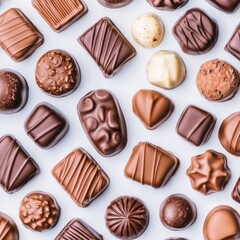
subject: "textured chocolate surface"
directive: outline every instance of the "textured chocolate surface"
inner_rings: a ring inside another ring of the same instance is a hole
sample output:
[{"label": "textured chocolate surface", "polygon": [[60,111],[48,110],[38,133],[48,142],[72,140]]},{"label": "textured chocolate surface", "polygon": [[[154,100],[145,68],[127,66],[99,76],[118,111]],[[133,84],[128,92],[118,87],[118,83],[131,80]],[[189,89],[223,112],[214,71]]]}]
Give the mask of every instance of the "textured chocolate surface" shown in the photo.
[{"label": "textured chocolate surface", "polygon": [[79,207],[86,207],[94,200],[100,195],[101,195],[108,186],[110,181],[107,175],[101,168],[98,164],[85,150],[81,148],[77,148],[68,155],[60,162],[53,168],[52,173],[55,178],[59,183],[71,197]]},{"label": "textured chocolate surface", "polygon": [[148,210],[144,204],[140,199],[134,197],[124,196],[118,198],[111,202],[106,211],[105,218],[107,227],[112,234],[116,237],[125,240],[129,240],[137,238],[142,235],[147,228],[149,223],[149,214]]},{"label": "textured chocolate surface", "polygon": [[151,186],[155,188],[159,188],[164,186],[176,171],[179,165],[179,161],[177,157],[176,157],[171,153],[159,147],[147,142],[141,142],[136,146],[134,148],[132,154],[125,168],[124,173],[125,171],[125,176],[129,178],[142,184],[146,184]]},{"label": "textured chocolate surface", "polygon": [[211,50],[214,46],[217,40],[218,36],[218,26],[215,20],[210,18],[202,9],[194,8],[187,11],[177,22],[173,28],[173,33],[177,41],[179,42],[180,46],[185,53],[192,55],[204,54]]},{"label": "textured chocolate surface", "polygon": [[32,0],[32,4],[54,31],[60,32],[68,27],[80,18],[85,14],[87,13],[88,9],[85,3],[81,0]]},{"label": "textured chocolate surface", "polygon": [[106,78],[110,78],[117,72],[121,69],[121,67],[127,63],[131,59],[136,55],[136,51],[134,48],[109,18],[106,17],[101,19],[88,30],[80,36],[78,40],[81,45],[85,48],[95,61],[100,68]]},{"label": "textured chocolate surface", "polygon": [[131,0],[98,0],[99,3],[104,6],[108,8],[118,8],[123,7],[127,5],[133,1]]},{"label": "textured chocolate surface", "polygon": [[50,229],[54,227],[58,222],[60,216],[61,210],[55,198],[51,195],[47,193],[39,191],[35,191],[37,192],[32,192],[25,196],[21,203],[19,212],[19,216],[24,226],[30,229],[35,231],[42,232]]},{"label": "textured chocolate surface", "polygon": [[204,144],[207,141],[211,134],[215,125],[216,120],[215,116],[210,113],[195,106],[191,105],[190,104],[183,112],[177,124],[176,129],[178,134],[188,141],[197,146]]},{"label": "textured chocolate surface", "polygon": [[22,187],[36,175],[38,174],[40,170],[38,166],[21,145],[14,137],[9,135],[4,135],[0,140],[0,186],[8,193],[14,193]]},{"label": "textured chocolate surface", "polygon": [[208,2],[215,7],[224,12],[228,13],[232,13],[236,11],[240,5],[240,1],[238,0],[207,0],[207,2]]},{"label": "textured chocolate surface", "polygon": [[229,206],[225,205],[220,205],[222,206],[215,207],[207,216],[204,223],[203,232],[204,236],[204,240],[226,240],[240,239],[238,238],[233,235],[238,236],[236,235],[240,233],[240,216],[238,212],[236,210]]},{"label": "textured chocolate surface", "polygon": [[157,128],[157,127],[168,119],[172,113],[174,109],[174,105],[173,103],[169,98],[162,94],[156,91],[152,90],[141,89],[134,96],[132,100],[132,109],[135,114],[143,123],[145,127],[151,130]]},{"label": "textured chocolate surface", "polygon": [[50,148],[57,144],[64,136],[68,132],[69,124],[67,118],[57,109],[53,106],[47,103],[39,103],[33,110],[25,122],[25,125],[24,125],[26,133],[30,136],[37,145],[43,148]]},{"label": "textured chocolate surface", "polygon": [[70,54],[65,51],[61,50],[52,50],[45,53],[39,60],[36,66],[36,71],[35,75],[36,77],[36,81],[39,87],[46,93],[52,96],[59,97],[63,97],[68,95],[72,93],[76,90],[80,83],[81,76],[80,69],[76,60]]},{"label": "textured chocolate surface", "polygon": [[231,193],[233,200],[234,200],[240,204],[240,176],[234,187],[232,191],[232,195]]},{"label": "textured chocolate surface", "polygon": [[11,8],[1,15],[0,16],[0,45],[5,52],[15,61],[22,61],[33,53],[35,49],[39,47],[45,41],[43,36],[32,23],[24,14],[21,10],[15,8]]},{"label": "textured chocolate surface", "polygon": [[161,10],[165,10],[172,11],[182,7],[186,4],[187,4],[188,0],[147,0],[151,6],[155,7],[157,9]]},{"label": "textured chocolate surface", "polygon": [[0,70],[0,113],[6,113],[6,114],[19,112],[26,104],[28,99],[28,92],[29,90],[28,85],[26,81],[22,75],[16,72],[9,69],[3,69],[5,70]]},{"label": "textured chocolate surface", "polygon": [[106,90],[96,90],[90,92],[80,99],[77,108],[78,113],[80,121],[88,138],[92,144],[99,153],[105,157],[109,157],[115,155],[124,149],[126,145],[127,141],[127,131],[124,117],[121,110],[120,106],[115,96],[110,92]]},{"label": "textured chocolate surface", "polygon": [[86,223],[83,220],[79,219],[73,219],[68,223],[54,240],[103,240],[103,237],[99,234]]},{"label": "textured chocolate surface", "polygon": [[213,150],[208,150],[203,154],[192,157],[191,165],[187,170],[187,175],[189,176],[193,189],[201,192],[206,195],[220,191],[223,191],[231,176],[231,170],[228,168],[226,156],[221,153],[217,152]]},{"label": "textured chocolate surface", "polygon": [[166,198],[163,202],[160,207],[160,219],[163,225],[168,229],[176,231],[185,229],[192,225],[195,221],[197,216],[197,210],[195,205],[189,198],[182,194],[173,194]]}]

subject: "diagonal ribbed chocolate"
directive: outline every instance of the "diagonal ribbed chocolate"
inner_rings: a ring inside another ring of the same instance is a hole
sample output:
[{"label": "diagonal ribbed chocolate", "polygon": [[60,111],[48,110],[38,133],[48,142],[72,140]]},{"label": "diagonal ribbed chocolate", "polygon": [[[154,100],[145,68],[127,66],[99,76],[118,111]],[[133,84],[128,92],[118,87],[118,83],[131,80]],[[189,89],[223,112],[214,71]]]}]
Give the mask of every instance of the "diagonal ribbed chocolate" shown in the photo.
[{"label": "diagonal ribbed chocolate", "polygon": [[133,1],[131,0],[97,0],[100,4],[108,8],[118,8],[123,7],[127,5]]},{"label": "diagonal ribbed chocolate", "polygon": [[224,12],[228,13],[232,13],[236,11],[239,7],[240,5],[240,1],[238,0],[207,0],[207,2],[208,2],[215,7]]},{"label": "diagonal ribbed chocolate", "polygon": [[239,203],[240,203],[240,176],[234,187],[232,191],[232,195],[231,193],[233,200],[234,200]]},{"label": "diagonal ribbed chocolate", "polygon": [[157,9],[162,10],[172,11],[182,7],[187,4],[188,0],[147,0],[149,4]]}]

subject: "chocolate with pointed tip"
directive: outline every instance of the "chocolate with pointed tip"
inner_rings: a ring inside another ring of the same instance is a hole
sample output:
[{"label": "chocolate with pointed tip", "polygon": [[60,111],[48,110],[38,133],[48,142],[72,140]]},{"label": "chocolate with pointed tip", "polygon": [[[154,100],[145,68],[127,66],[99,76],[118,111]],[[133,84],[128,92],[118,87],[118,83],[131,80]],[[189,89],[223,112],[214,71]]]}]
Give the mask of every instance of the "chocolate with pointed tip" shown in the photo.
[{"label": "chocolate with pointed tip", "polygon": [[147,0],[150,5],[157,9],[162,10],[172,11],[180,8],[187,4],[188,0]]},{"label": "chocolate with pointed tip", "polygon": [[131,0],[98,0],[99,3],[104,6],[108,8],[120,8],[125,6],[131,3],[133,1]]}]

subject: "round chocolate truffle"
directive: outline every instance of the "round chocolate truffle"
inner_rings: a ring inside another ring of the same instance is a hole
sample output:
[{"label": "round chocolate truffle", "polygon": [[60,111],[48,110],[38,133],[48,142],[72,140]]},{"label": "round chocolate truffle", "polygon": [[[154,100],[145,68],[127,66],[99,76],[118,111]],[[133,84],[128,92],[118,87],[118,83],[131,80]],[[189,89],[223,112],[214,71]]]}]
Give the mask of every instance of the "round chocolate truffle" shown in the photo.
[{"label": "round chocolate truffle", "polygon": [[106,225],[109,230],[115,237],[126,240],[135,239],[142,235],[148,226],[149,222],[149,213],[146,207],[143,202],[139,199],[134,197],[124,196],[118,198],[111,202],[106,211],[105,217]]},{"label": "round chocolate truffle", "polygon": [[55,198],[51,195],[47,193],[39,191],[35,192],[30,193],[22,200],[19,213],[19,216],[24,226],[35,231],[42,232],[50,229],[54,227],[58,222],[60,216],[61,210]]},{"label": "round chocolate truffle", "polygon": [[182,7],[189,1],[187,0],[147,0],[151,6],[152,6],[157,9],[162,10],[172,11]]},{"label": "round chocolate truffle", "polygon": [[195,205],[189,198],[182,194],[173,194],[166,198],[161,205],[160,210],[160,219],[163,225],[168,229],[176,231],[185,229],[192,225],[195,221],[197,216],[197,210]]},{"label": "round chocolate truffle", "polygon": [[98,0],[99,3],[104,6],[108,8],[118,8],[123,7],[127,5],[133,1],[131,0]]},{"label": "round chocolate truffle", "polygon": [[22,75],[14,71],[7,69],[3,69],[5,70],[0,70],[0,113],[2,113],[9,114],[18,112],[26,105],[28,98],[28,85],[26,81]]},{"label": "round chocolate truffle", "polygon": [[72,93],[76,90],[80,83],[81,74],[80,69],[76,60],[68,53],[62,50],[52,50],[45,53],[39,60],[36,67],[36,81],[38,85],[43,91],[49,95],[57,97],[63,97],[68,95]]},{"label": "round chocolate truffle", "polygon": [[197,75],[197,87],[199,91],[203,97],[210,101],[217,101],[221,102],[226,101],[234,97],[238,89],[240,79],[238,71],[231,65],[224,61],[217,59],[213,59],[215,60],[210,60],[206,62],[201,66],[199,71]]}]

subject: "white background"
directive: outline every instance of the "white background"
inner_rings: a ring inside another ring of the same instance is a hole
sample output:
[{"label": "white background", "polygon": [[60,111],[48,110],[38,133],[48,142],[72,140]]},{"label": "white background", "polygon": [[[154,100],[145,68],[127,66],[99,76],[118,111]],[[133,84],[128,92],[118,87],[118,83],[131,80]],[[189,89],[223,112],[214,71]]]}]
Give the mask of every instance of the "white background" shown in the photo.
[{"label": "white background", "polygon": [[[232,200],[230,194],[240,174],[240,159],[231,155],[224,150],[220,144],[217,136],[219,127],[223,119],[232,113],[240,110],[240,92],[233,99],[224,103],[211,103],[200,96],[195,84],[197,71],[202,63],[209,59],[218,58],[226,60],[240,70],[239,61],[223,50],[226,43],[229,39],[240,20],[240,9],[233,14],[225,14],[211,6],[204,0],[190,0],[186,6],[174,12],[159,11],[153,8],[144,0],[135,0],[129,5],[121,9],[106,9],[95,0],[85,0],[90,10],[85,16],[61,33],[55,33],[32,6],[30,0],[3,0],[0,5],[0,14],[12,7],[19,7],[33,22],[45,36],[45,43],[27,59],[19,63],[12,61],[3,50],[0,50],[0,69],[8,68],[18,71],[27,79],[30,89],[29,101],[24,109],[15,115],[0,115],[0,135],[13,134],[22,144],[39,165],[42,172],[19,191],[10,195],[1,190],[0,197],[0,211],[10,215],[16,222],[19,228],[21,239],[26,240],[34,239],[41,240],[52,240],[56,236],[69,220],[77,217],[82,219],[103,235],[105,239],[114,239],[105,226],[104,216],[106,207],[112,200],[121,195],[131,195],[141,198],[147,206],[150,212],[150,223],[148,229],[139,239],[143,240],[158,239],[162,240],[168,237],[183,237],[193,240],[203,239],[202,230],[204,220],[208,212],[214,207],[221,204],[227,204],[239,211],[240,205]],[[117,97],[124,113],[128,130],[128,143],[125,149],[115,157],[107,158],[101,157],[90,144],[81,126],[77,115],[76,106],[80,98],[89,91],[98,88],[110,89]],[[85,148],[98,162],[110,177],[111,183],[107,190],[87,208],[83,209],[77,206],[51,175],[51,169],[71,151],[80,146]],[[77,37],[103,16],[109,16],[113,21],[136,48],[138,55],[111,79],[105,79],[96,64],[84,49],[77,43]],[[173,152],[180,159],[181,163],[177,172],[164,188],[154,189],[149,186],[143,186],[124,177],[123,169],[131,154],[132,148],[140,141],[149,141],[166,149]],[[36,63],[43,53],[52,49],[63,49],[73,54],[79,63],[82,73],[82,81],[78,89],[70,96],[63,98],[56,98],[48,96],[41,91],[36,84],[34,75]],[[217,19],[220,31],[217,43],[213,50],[203,56],[191,56],[183,53],[173,36],[171,31],[174,24],[184,12],[193,7],[201,7],[211,16]],[[214,149],[227,155],[229,167],[232,171],[232,177],[223,192],[205,196],[191,188],[190,182],[185,172],[189,165],[192,156],[203,153],[208,149]],[[62,141],[50,150],[41,150],[26,134],[23,127],[25,120],[33,108],[41,101],[49,102],[61,110],[68,118],[70,122],[70,127],[69,131]],[[41,190],[46,191],[54,195],[62,208],[62,213],[58,225],[53,229],[43,233],[32,232],[23,226],[18,216],[19,203],[25,195],[34,190]],[[185,61],[187,69],[187,77],[184,83],[176,89],[168,91],[150,85],[147,80],[146,71],[146,65],[152,54],[159,50],[168,50],[176,50]],[[132,96],[141,88],[149,88],[157,90],[169,96],[175,103],[175,110],[169,120],[155,130],[151,131],[147,130],[133,113],[131,107]],[[183,140],[175,131],[177,121],[182,111],[189,104],[195,104],[217,116],[217,123],[210,139],[204,146],[196,147]],[[195,224],[183,231],[176,232],[164,228],[159,219],[159,208],[162,201],[169,195],[177,192],[186,194],[196,203],[198,210],[198,216]],[[161,45],[155,49],[146,49],[136,44],[131,35],[131,26],[135,18],[140,14],[146,12],[156,12],[164,22],[166,31],[164,39]]]}]

